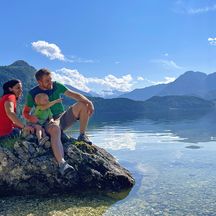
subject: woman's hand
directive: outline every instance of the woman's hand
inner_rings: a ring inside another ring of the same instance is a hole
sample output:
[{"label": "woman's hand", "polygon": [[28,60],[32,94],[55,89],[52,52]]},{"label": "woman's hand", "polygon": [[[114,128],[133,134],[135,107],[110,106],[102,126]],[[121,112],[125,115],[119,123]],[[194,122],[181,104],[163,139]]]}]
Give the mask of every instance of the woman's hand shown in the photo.
[{"label": "woman's hand", "polygon": [[26,125],[28,126],[24,126],[22,129],[24,134],[27,134],[34,133],[34,127],[30,126]]}]

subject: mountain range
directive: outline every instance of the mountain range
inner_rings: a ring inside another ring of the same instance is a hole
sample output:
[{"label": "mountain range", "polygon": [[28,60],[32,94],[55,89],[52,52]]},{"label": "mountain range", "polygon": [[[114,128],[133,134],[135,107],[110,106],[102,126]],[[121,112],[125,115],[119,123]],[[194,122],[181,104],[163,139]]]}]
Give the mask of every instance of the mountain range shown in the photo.
[{"label": "mountain range", "polygon": [[202,72],[187,71],[176,79],[176,80],[170,83],[166,84],[155,85],[148,87],[140,89],[136,89],[130,92],[121,95],[118,97],[124,98],[128,98],[134,100],[139,100],[144,101],[152,97],[153,96],[168,96],[177,95],[181,96],[185,95],[190,96],[194,96],[202,98],[207,100],[211,100],[216,99],[216,72],[208,75]]},{"label": "mountain range", "polygon": [[[95,109],[95,113],[94,118],[110,121],[110,120],[122,118],[127,119],[142,116],[148,116],[150,115],[154,117],[160,115],[170,115],[171,112],[180,113],[184,112],[195,113],[206,113],[215,108],[215,105],[213,101],[204,99],[204,98],[215,99],[216,93],[215,82],[216,84],[216,73],[208,75],[198,72],[187,72],[171,83],[152,86],[142,89],[137,89],[129,93],[123,95],[119,98],[106,99],[99,97],[94,97],[90,94],[79,90],[71,86],[67,85],[67,87],[74,91],[78,92],[85,95],[94,103]],[[19,60],[8,66],[0,66],[0,85],[10,79],[20,79],[23,84],[23,94],[25,95],[30,88],[36,85],[36,82],[34,76],[36,69],[24,61],[23,60]],[[64,96],[64,104],[66,107],[72,104],[72,100]],[[20,105],[24,104],[24,97],[22,98]],[[2,86],[0,89],[0,93],[2,93]],[[123,98],[123,96],[127,97],[129,98]]]}]

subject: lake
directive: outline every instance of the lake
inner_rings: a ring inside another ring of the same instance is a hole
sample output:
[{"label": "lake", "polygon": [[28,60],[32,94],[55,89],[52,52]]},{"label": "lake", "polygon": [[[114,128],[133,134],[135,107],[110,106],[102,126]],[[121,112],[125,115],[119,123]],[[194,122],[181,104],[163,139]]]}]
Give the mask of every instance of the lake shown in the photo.
[{"label": "lake", "polygon": [[[216,204],[215,206],[216,195],[216,113],[211,113],[204,116],[199,116],[193,117],[192,115],[175,118],[145,118],[116,121],[96,122],[90,123],[88,133],[95,144],[105,149],[117,158],[119,163],[129,170],[136,180],[136,184],[128,194],[89,194],[59,195],[55,195],[48,197],[13,197],[0,199],[0,215],[79,215],[102,215],[106,216],[117,215],[172,215],[176,216],[181,215],[216,215]],[[76,137],[78,133],[76,127],[72,132],[73,136]]]}]

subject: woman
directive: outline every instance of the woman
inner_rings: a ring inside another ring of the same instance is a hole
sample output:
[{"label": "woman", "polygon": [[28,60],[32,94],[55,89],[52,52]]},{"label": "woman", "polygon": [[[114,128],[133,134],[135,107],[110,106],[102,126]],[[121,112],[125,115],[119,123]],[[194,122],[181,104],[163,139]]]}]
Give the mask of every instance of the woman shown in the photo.
[{"label": "woman", "polygon": [[3,95],[1,99],[0,100],[0,138],[1,140],[7,138],[12,138],[21,134],[21,129],[24,129],[28,131],[32,131],[33,130],[30,126],[25,126],[19,119],[16,114],[16,110],[17,100],[21,97],[22,93],[22,84],[20,80],[15,80],[15,79],[7,82],[3,84]]}]

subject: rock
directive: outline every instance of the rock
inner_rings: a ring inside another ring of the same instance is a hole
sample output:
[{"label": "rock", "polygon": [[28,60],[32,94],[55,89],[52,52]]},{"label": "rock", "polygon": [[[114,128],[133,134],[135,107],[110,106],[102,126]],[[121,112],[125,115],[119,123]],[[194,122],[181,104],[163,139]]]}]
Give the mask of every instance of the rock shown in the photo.
[{"label": "rock", "polygon": [[69,193],[74,191],[93,190],[107,191],[108,192],[114,191],[118,192],[124,190],[129,189],[133,186],[135,182],[129,171],[119,165],[116,161],[114,157],[103,149],[94,145],[90,146],[82,142],[78,142],[74,140],[64,143],[65,156],[65,160],[74,167],[76,171],[65,176],[61,176],[58,171],[58,167],[53,155],[51,148],[47,148],[46,146],[39,147],[34,140],[29,141],[21,139],[18,139],[14,144],[14,148],[10,149],[0,146],[0,194],[5,195],[14,194],[12,195],[31,194],[46,194],[62,192],[63,193]]}]

